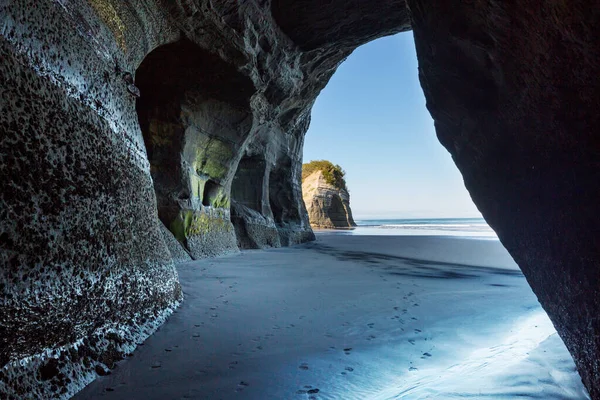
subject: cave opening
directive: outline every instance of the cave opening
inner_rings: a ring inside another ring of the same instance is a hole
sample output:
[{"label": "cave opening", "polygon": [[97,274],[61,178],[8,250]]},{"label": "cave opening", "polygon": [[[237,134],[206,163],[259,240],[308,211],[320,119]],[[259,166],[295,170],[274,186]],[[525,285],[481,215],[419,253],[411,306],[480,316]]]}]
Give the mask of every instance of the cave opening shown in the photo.
[{"label": "cave opening", "polygon": [[[402,383],[388,393],[390,398],[410,392],[416,399],[435,392],[440,399],[449,393],[460,393],[466,397],[481,395],[480,389],[502,393],[521,376],[531,373],[537,383],[547,371],[537,365],[530,373],[525,365],[532,362],[531,354],[560,354],[561,362],[572,370],[561,382],[552,383],[587,397],[568,350],[517,265],[476,207],[452,156],[445,148],[451,141],[441,136],[444,127],[435,128],[433,120],[427,109],[419,77],[413,33],[404,33],[379,39],[357,48],[339,68],[316,100],[303,151],[304,162],[327,160],[344,168],[351,206],[358,227],[350,231],[316,231],[322,246],[343,247],[335,255],[346,260],[359,260],[366,266],[380,265],[378,272],[386,282],[397,277],[399,285],[408,280],[428,279],[428,289],[423,289],[422,297],[435,297],[441,302],[428,309],[428,316],[448,323],[439,333],[447,344],[455,342],[454,332],[471,330],[468,341],[482,347],[470,349],[471,359],[452,351],[447,354],[457,366],[478,365],[470,374],[477,377],[478,383],[461,380],[447,370],[439,373],[448,376],[430,385],[422,383],[421,367],[412,363],[409,368],[415,379],[398,370]],[[343,207],[331,188],[324,185],[305,201],[311,221],[320,219],[327,204],[327,217],[332,221],[340,218]],[[470,310],[468,315],[456,305],[471,295],[474,290],[480,291],[479,306],[485,310]],[[482,286],[475,280],[488,275],[511,274],[511,282],[491,281]],[[554,389],[542,383],[522,386],[523,392],[532,394]],[[442,293],[455,292],[453,311],[447,315]],[[305,46],[325,38],[297,30]],[[408,258],[415,269],[395,270],[393,259],[399,264]],[[421,300],[408,305],[398,308],[404,312],[424,305]],[[271,196],[273,212],[279,219],[276,197]],[[550,369],[559,368],[559,362],[545,358]],[[503,349],[487,359],[483,356],[492,348]],[[420,359],[427,360],[434,353],[424,350]],[[480,265],[478,272],[468,269],[473,265]],[[410,291],[403,300],[410,299],[416,292]],[[414,330],[418,337],[424,330],[419,327]],[[459,268],[447,268],[452,263],[461,264]],[[435,365],[440,366],[445,360],[438,358]],[[489,98],[496,96],[495,91],[488,91]],[[415,338],[409,338],[408,343],[415,345]],[[467,146],[457,151],[471,151]],[[479,334],[487,330],[488,338]],[[519,359],[511,359],[518,351]],[[515,297],[509,300],[511,290]],[[405,319],[399,314],[393,318]]]},{"label": "cave opening", "polygon": [[231,193],[232,200],[238,204],[260,213],[264,212],[263,211],[264,181],[266,168],[266,162],[264,158],[257,155],[253,156],[244,156],[240,161],[235,175],[232,182]]},{"label": "cave opening", "polygon": [[269,202],[275,222],[280,225],[297,224],[302,221],[298,212],[298,207],[289,207],[296,202],[293,189],[296,184],[296,177],[300,175],[294,175],[294,167],[290,158],[285,157],[270,171],[269,180]]},{"label": "cave opening", "polygon": [[250,98],[255,89],[251,80],[219,56],[209,52],[186,38],[158,47],[148,54],[137,69],[135,79],[140,95],[136,102],[136,109],[148,157],[156,198],[159,219],[181,240],[191,230],[186,227],[175,232],[173,226],[179,221],[187,226],[186,215],[195,215],[207,207],[229,209],[228,188],[231,177],[230,171],[235,162],[235,155],[248,137],[252,124],[252,114],[250,110]]},{"label": "cave opening", "polygon": [[205,184],[202,196],[202,206],[208,207],[212,205],[215,201],[218,195],[220,188],[218,184],[212,180],[208,180]]}]

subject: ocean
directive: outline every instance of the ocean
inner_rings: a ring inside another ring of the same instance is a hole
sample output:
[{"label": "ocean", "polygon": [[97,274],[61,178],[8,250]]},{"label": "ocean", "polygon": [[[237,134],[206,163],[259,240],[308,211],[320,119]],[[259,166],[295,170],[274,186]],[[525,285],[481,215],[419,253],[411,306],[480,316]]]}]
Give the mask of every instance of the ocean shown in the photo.
[{"label": "ocean", "polygon": [[410,236],[414,235],[437,236],[459,236],[467,238],[488,239],[498,239],[497,235],[485,221],[483,218],[436,218],[434,219],[368,219],[356,220],[357,228],[345,232],[354,235],[379,235]]}]

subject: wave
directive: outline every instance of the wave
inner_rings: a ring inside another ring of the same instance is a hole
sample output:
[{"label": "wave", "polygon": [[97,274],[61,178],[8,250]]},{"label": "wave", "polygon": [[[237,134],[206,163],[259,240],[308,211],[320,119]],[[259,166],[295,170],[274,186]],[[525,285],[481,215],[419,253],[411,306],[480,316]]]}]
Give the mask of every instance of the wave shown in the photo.
[{"label": "wave", "polygon": [[407,234],[448,235],[483,237],[498,237],[487,223],[482,218],[448,218],[446,219],[401,219],[361,220],[357,221],[358,230],[356,234],[366,233],[388,232],[388,234],[397,235]]}]

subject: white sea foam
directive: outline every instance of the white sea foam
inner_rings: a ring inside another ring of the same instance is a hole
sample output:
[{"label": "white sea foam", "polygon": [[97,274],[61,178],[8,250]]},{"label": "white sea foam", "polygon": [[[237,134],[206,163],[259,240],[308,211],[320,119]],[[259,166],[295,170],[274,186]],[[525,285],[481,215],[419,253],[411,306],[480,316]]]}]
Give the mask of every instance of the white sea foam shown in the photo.
[{"label": "white sea foam", "polygon": [[567,359],[553,325],[544,311],[540,310],[516,322],[505,337],[465,354],[459,348],[454,357],[454,363],[448,366],[443,363],[431,364],[430,368],[423,368],[402,377],[397,388],[388,390],[372,398],[384,400],[403,399],[462,398],[491,398],[510,399],[517,397],[537,398],[588,399],[588,395],[581,386],[573,384],[573,365],[557,362],[548,368],[547,352],[559,352],[561,357]]},{"label": "white sea foam", "polygon": [[357,235],[417,235],[440,236],[456,236],[489,239],[497,239],[497,235],[483,219],[390,219],[388,220],[361,220],[357,221],[358,227],[351,233]]}]

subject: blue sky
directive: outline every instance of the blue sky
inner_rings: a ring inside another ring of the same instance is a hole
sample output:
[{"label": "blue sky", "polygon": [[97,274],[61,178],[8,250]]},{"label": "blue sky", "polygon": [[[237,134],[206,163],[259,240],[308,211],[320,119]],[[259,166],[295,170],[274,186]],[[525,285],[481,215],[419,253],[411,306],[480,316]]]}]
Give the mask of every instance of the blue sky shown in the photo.
[{"label": "blue sky", "polygon": [[432,119],[425,106],[425,99],[419,83],[417,62],[412,33],[408,32],[377,40],[360,47],[343,63],[319,96],[313,108],[311,124],[306,136],[304,150],[304,162],[326,158],[346,170],[346,178],[351,197],[351,207],[356,219],[373,218],[395,218],[480,217],[479,213],[464,186],[462,178],[450,155],[437,140]]}]

